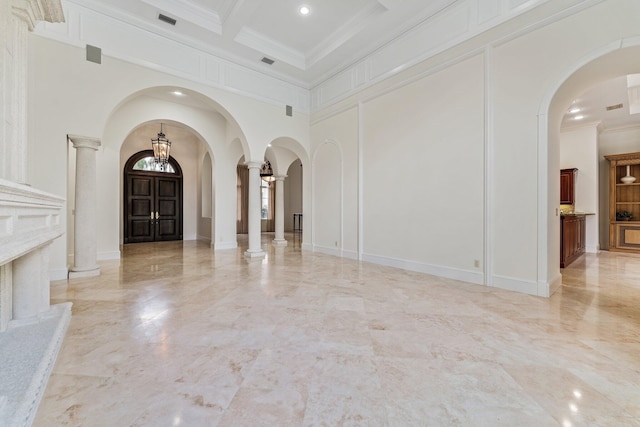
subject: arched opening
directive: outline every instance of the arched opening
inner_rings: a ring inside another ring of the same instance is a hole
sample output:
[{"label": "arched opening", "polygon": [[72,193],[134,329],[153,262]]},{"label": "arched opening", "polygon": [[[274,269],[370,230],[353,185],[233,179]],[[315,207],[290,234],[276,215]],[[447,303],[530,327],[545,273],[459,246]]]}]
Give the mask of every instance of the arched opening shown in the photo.
[{"label": "arched opening", "polygon": [[152,150],[143,150],[131,156],[127,161],[124,168],[123,209],[124,243],[135,243],[183,239],[183,179],[182,170],[176,159],[170,156],[168,164],[164,167],[155,162]]},{"label": "arched opening", "polygon": [[[549,295],[561,286],[560,257],[560,227],[558,203],[560,199],[559,174],[561,167],[561,158],[560,153],[562,120],[573,101],[586,91],[601,83],[621,76],[640,72],[640,65],[635,58],[640,52],[640,46],[620,48],[623,43],[616,43],[608,46],[603,50],[592,54],[567,73],[547,95],[540,111],[539,157],[542,161],[539,164],[540,187],[548,191],[540,192],[538,218],[541,226],[539,230],[539,256],[538,269],[539,277],[546,278],[550,286]],[[597,157],[600,171],[603,163],[599,153]],[[609,213],[600,211],[600,224],[602,224],[602,216]]]}]

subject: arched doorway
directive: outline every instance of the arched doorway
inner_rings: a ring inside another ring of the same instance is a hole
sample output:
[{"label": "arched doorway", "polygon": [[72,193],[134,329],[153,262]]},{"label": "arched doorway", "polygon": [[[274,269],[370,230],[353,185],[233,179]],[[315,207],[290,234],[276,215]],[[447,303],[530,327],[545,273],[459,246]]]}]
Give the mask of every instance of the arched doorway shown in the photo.
[{"label": "arched doorway", "polygon": [[640,46],[620,41],[609,45],[583,58],[571,69],[566,72],[549,91],[543,100],[539,113],[539,170],[539,187],[548,190],[539,192],[539,240],[542,244],[539,247],[538,277],[546,278],[550,286],[549,295],[559,288],[562,282],[559,265],[560,253],[560,245],[558,245],[560,230],[558,211],[552,207],[557,206],[560,194],[559,181],[560,159],[560,127],[564,114],[575,98],[589,88],[603,81],[628,74],[640,73],[640,67],[635,59],[640,51]]},{"label": "arched doorway", "polygon": [[124,231],[124,243],[131,243],[176,240],[183,240],[182,170],[176,160],[172,156],[165,168],[160,168],[154,161],[152,150],[143,150],[131,156],[125,164],[124,172],[123,209]]}]

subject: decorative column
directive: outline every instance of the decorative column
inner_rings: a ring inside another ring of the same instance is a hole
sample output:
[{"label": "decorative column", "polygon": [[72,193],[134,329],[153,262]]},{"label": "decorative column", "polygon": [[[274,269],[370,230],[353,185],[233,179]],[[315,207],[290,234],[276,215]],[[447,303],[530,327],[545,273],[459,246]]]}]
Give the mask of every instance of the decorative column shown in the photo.
[{"label": "decorative column", "polygon": [[76,150],[75,206],[74,229],[74,265],[69,274],[69,278],[95,276],[100,275],[100,269],[97,263],[97,241],[96,232],[97,228],[96,213],[96,152],[101,144],[99,139],[74,135],[67,135]]},{"label": "decorative column", "polygon": [[261,247],[261,217],[260,194],[260,170],[262,163],[258,162],[248,162],[247,165],[249,170],[248,215],[248,235],[249,247],[244,256],[250,258],[264,257],[265,253]]},{"label": "decorative column", "polygon": [[287,242],[284,238],[284,182],[286,176],[275,176],[275,237],[272,243],[275,246],[287,246]]}]

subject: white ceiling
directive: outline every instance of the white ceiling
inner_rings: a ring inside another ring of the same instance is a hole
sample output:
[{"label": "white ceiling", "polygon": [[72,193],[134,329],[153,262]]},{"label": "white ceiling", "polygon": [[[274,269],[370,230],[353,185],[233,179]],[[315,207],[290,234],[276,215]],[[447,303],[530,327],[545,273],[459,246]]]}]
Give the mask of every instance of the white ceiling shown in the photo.
[{"label": "white ceiling", "polygon": [[[256,68],[275,72],[311,87],[367,56],[392,40],[456,2],[457,0],[111,0],[72,0],[77,3],[94,10],[177,40],[186,40],[212,53],[236,62],[255,64]],[[177,23],[173,26],[157,19],[160,13],[175,19]],[[307,5],[312,11],[307,17],[298,12],[301,5]],[[263,56],[276,61],[272,66],[261,62]]]},{"label": "white ceiling", "polygon": [[[629,89],[627,81],[627,76],[625,75],[613,79],[601,82],[590,88],[575,99],[572,105],[568,110],[575,107],[581,110],[573,114],[568,112],[563,119],[561,126],[564,129],[581,125],[585,123],[600,123],[602,130],[618,128],[640,124],[640,114],[630,114],[630,106],[638,101],[633,99],[634,89],[632,86],[631,90],[631,100],[629,94]],[[622,108],[613,109],[608,112],[607,107],[619,105],[622,104]],[[581,119],[576,120],[575,116],[581,116]]]},{"label": "white ceiling", "polygon": [[[312,88],[386,46],[392,41],[451,6],[463,0],[108,0],[68,0],[103,14],[237,63],[248,65],[253,69],[297,83],[302,87]],[[567,114],[562,123],[563,128],[578,126],[584,123],[601,122],[603,130],[640,123],[640,114],[630,115],[626,75],[593,87],[576,99],[575,103],[581,108],[582,120],[574,120],[575,114]],[[177,23],[173,26],[157,19],[160,13],[175,19]],[[298,11],[303,4],[311,9],[309,16],[302,16]],[[605,107],[623,103],[623,108],[607,112]],[[271,66],[261,61],[264,56],[275,61]],[[640,99],[640,85],[635,96]]]}]

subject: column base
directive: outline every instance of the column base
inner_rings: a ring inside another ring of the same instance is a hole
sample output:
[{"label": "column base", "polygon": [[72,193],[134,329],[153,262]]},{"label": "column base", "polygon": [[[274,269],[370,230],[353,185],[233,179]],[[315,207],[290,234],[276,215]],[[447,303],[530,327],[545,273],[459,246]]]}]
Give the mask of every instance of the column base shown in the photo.
[{"label": "column base", "polygon": [[258,251],[251,251],[247,250],[244,254],[245,258],[264,258],[266,255],[267,254],[263,251],[262,250]]},{"label": "column base", "polygon": [[89,269],[75,267],[69,270],[68,277],[69,279],[87,277],[99,276],[101,274],[99,265],[98,267],[88,268]]},{"label": "column base", "polygon": [[287,246],[288,243],[287,240],[283,239],[275,239],[272,241],[272,245],[275,246],[279,247],[283,247]]}]

